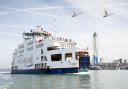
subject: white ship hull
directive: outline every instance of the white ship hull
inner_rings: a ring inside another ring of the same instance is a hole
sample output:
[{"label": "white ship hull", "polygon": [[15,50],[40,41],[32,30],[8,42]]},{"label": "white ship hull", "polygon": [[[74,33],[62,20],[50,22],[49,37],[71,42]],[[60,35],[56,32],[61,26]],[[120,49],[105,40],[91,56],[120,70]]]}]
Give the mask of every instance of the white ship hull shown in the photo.
[{"label": "white ship hull", "polygon": [[17,49],[14,51],[12,65],[11,73],[16,74],[46,74],[65,73],[77,73],[81,69],[83,70],[89,68],[90,58],[87,51],[82,51],[75,47],[76,43],[68,39],[62,38],[61,37],[57,38],[52,37],[51,34],[38,28],[38,31],[32,31],[28,33],[23,33],[24,41],[23,43],[19,45]]}]

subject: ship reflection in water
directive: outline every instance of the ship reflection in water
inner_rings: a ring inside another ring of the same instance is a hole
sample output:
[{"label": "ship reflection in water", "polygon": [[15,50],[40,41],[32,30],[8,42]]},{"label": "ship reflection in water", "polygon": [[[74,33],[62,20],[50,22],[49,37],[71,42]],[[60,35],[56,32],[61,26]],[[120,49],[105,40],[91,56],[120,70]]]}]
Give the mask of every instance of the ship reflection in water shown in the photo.
[{"label": "ship reflection in water", "polygon": [[0,74],[0,89],[128,89],[128,75],[128,71],[124,70],[91,70],[89,74],[66,74],[60,75],[62,74],[56,75],[49,75],[43,74],[43,75],[38,74],[34,75],[34,74],[29,75],[19,74]]},{"label": "ship reflection in water", "polygon": [[82,89],[80,88],[84,89],[83,88],[91,89],[90,82],[90,76],[88,74],[84,75],[69,74],[67,75],[12,75],[13,85],[10,87],[13,89],[20,89],[18,88],[25,89]]}]

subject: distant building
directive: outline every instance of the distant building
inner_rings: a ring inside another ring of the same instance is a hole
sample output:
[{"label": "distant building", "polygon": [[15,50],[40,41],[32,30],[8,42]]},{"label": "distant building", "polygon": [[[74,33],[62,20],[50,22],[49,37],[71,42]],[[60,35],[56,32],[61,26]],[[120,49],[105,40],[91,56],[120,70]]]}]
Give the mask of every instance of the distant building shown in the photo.
[{"label": "distant building", "polygon": [[123,59],[120,58],[119,61],[119,63],[123,63]]},{"label": "distant building", "polygon": [[124,63],[127,63],[127,59],[124,59]]}]

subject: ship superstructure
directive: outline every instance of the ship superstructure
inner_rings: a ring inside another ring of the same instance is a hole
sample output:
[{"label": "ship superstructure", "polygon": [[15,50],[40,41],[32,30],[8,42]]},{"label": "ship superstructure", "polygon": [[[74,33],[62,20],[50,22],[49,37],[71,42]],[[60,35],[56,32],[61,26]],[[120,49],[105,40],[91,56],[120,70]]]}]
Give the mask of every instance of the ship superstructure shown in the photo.
[{"label": "ship superstructure", "polygon": [[76,42],[71,40],[72,39],[68,39],[61,37],[53,37],[51,33],[44,31],[44,29],[40,26],[38,26],[37,29],[33,30],[32,30],[29,32],[24,32],[23,35],[24,42],[19,44],[17,48],[14,52],[13,54],[13,58],[11,72],[15,74],[16,73],[32,74],[36,74],[51,73],[49,74],[56,73],[76,73],[82,70],[82,71],[86,71],[89,67],[90,62],[90,58],[87,50],[80,50],[80,49],[76,47]]}]

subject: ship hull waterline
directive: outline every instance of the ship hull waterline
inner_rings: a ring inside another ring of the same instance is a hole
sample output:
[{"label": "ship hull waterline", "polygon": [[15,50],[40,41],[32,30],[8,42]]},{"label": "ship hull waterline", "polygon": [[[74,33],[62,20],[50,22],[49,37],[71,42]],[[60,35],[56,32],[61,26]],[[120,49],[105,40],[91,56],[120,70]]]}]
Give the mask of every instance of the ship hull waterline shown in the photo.
[{"label": "ship hull waterline", "polygon": [[[61,74],[74,73],[78,73],[79,72],[79,68],[55,68],[53,69],[31,69],[17,70],[13,70],[12,69],[11,74]],[[86,70],[82,72],[86,72],[89,70]]]}]

